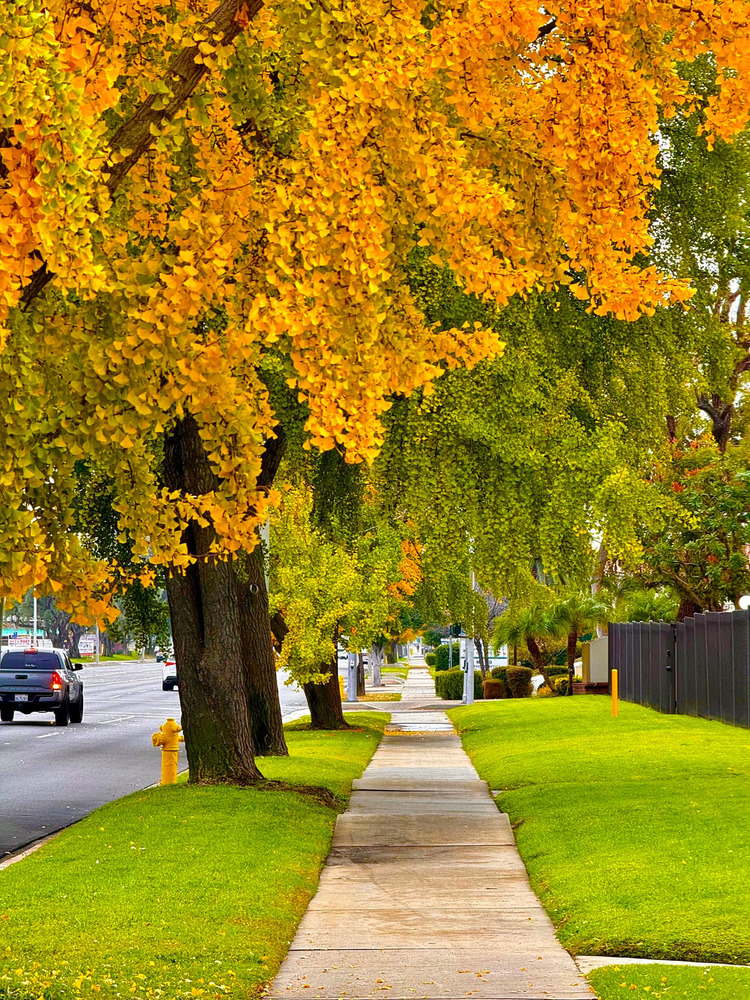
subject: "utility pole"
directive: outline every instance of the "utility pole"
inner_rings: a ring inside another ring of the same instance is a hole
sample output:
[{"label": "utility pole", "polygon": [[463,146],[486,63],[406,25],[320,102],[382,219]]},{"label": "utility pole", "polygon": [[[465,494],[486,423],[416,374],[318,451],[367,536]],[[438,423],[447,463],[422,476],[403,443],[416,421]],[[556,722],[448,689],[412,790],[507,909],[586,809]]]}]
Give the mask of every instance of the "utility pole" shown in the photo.
[{"label": "utility pole", "polygon": [[37,634],[38,612],[37,597],[34,592],[33,599],[33,633],[32,644],[35,648],[37,644]]},{"label": "utility pole", "polygon": [[99,624],[97,619],[96,623],[95,644],[95,662],[100,663],[100,637]]}]

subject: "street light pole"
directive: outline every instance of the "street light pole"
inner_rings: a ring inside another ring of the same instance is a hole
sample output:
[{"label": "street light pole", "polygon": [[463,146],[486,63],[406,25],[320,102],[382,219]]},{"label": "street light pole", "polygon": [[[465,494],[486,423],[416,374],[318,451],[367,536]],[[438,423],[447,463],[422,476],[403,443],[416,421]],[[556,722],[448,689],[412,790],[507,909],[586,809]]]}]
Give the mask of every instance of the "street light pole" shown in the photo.
[{"label": "street light pole", "polygon": [[37,633],[38,613],[37,598],[35,592],[33,598],[33,635],[32,644],[35,648],[37,644]]}]

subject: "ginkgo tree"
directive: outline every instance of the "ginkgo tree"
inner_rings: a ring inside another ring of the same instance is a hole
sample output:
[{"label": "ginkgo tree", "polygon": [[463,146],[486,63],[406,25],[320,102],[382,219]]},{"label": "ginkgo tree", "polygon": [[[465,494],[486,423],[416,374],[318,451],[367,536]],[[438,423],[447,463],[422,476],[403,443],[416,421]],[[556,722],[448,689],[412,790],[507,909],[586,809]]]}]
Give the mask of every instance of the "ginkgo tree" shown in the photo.
[{"label": "ginkgo tree", "polygon": [[272,512],[270,541],[271,603],[277,636],[281,641],[279,666],[288,667],[291,679],[302,686],[309,704],[312,728],[326,729],[345,728],[338,683],[337,647],[341,641],[350,652],[366,652],[393,624],[395,608],[412,589],[414,561],[406,558],[398,532],[380,524],[347,545],[328,537],[313,520],[314,500],[310,486],[286,484],[280,493],[279,506]]},{"label": "ginkgo tree", "polygon": [[191,780],[257,781],[249,706],[235,694],[248,686],[242,614],[255,614],[237,559],[258,547],[257,527],[266,517],[279,448],[276,416],[260,373],[270,354],[305,404],[309,447],[344,450],[348,461],[370,461],[379,450],[391,397],[429,386],[444,368],[468,365],[501,352],[500,339],[487,327],[433,328],[405,282],[407,256],[417,243],[447,265],[465,290],[501,304],[514,294],[564,281],[597,311],[611,310],[626,319],[689,295],[686,286],[635,260],[648,247],[648,195],[658,180],[656,129],[659,116],[696,99],[674,62],[708,56],[717,64],[717,87],[705,100],[705,132],[728,139],[746,122],[748,99],[747,3],[698,0],[690,6],[649,0],[604,7],[596,0],[576,4],[473,0],[427,5],[406,0],[215,0],[4,0],[0,76],[0,339],[0,488],[0,579],[9,597],[42,585],[79,616],[105,617],[114,582],[108,564],[93,564],[71,528],[75,461],[86,457],[116,484],[121,531],[131,538],[138,576],[149,583],[148,563],[166,566]]}]

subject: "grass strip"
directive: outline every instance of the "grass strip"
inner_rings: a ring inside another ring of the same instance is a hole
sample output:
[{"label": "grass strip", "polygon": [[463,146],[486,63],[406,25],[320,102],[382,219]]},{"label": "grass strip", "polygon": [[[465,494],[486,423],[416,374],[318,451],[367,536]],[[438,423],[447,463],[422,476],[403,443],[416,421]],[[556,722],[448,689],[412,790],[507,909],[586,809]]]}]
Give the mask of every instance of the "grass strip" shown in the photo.
[{"label": "grass strip", "polygon": [[621,1000],[634,995],[642,999],[646,997],[668,1000],[741,1000],[750,996],[750,969],[680,967],[655,964],[642,966],[627,965],[607,967],[595,970],[587,977],[601,1000]]},{"label": "grass strip", "polygon": [[[61,834],[30,857],[0,873],[0,996],[6,1000],[76,1000],[111,997],[153,1000],[202,997],[215,1000],[230,994],[253,997],[276,972],[317,884],[319,872],[328,851],[337,809],[293,790],[180,785],[145,790],[106,805]],[[290,758],[264,758],[259,765],[266,776],[293,785],[319,785],[335,795],[341,809],[348,799],[352,780],[362,774],[390,717],[384,713],[350,714],[351,731],[312,732],[301,721],[286,727]]]},{"label": "grass strip", "polygon": [[456,709],[449,712],[478,771],[492,789],[503,789],[497,803],[509,813],[533,887],[557,926],[559,939],[572,953],[750,964],[750,846],[747,835],[750,813],[750,732],[714,722],[680,716],[667,716],[636,705],[621,704],[619,719],[612,719],[609,700],[600,696],[578,696],[571,698],[506,700]]}]

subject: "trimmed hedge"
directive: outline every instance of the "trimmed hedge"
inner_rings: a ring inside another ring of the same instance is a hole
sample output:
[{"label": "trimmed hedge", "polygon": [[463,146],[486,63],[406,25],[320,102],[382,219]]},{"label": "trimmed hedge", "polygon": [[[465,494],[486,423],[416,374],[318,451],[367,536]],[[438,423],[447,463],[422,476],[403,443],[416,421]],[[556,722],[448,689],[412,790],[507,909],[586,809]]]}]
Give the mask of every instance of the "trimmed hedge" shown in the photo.
[{"label": "trimmed hedge", "polygon": [[[437,697],[447,700],[461,700],[463,696],[464,671],[460,669],[442,671],[435,676],[435,688]],[[474,671],[474,697],[476,701],[483,698],[481,671]]]},{"label": "trimmed hedge", "polygon": [[[451,669],[449,661],[449,644],[443,644],[437,648],[435,653],[436,659],[434,666],[436,671],[446,671]],[[460,643],[453,643],[453,655],[452,659],[453,667],[458,667],[460,660]]]},{"label": "trimmed hedge", "polygon": [[433,651],[425,655],[425,661],[428,666],[435,666],[436,662],[436,655]]},{"label": "trimmed hedge", "polygon": [[555,665],[557,664],[550,665],[545,668],[548,675],[551,677],[567,675],[568,670],[567,663],[563,665]]},{"label": "trimmed hedge", "polygon": [[507,686],[513,698],[521,698],[530,697],[532,693],[532,685],[531,680],[533,673],[532,668],[515,666],[507,668]]},{"label": "trimmed hedge", "polygon": [[500,667],[495,667],[490,670],[490,675],[493,679],[502,681],[502,682],[507,689],[507,667],[498,666]]},{"label": "trimmed hedge", "polygon": [[507,697],[505,685],[501,679],[485,679],[482,684],[483,696],[484,700],[495,699],[502,699]]}]

